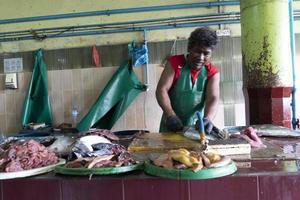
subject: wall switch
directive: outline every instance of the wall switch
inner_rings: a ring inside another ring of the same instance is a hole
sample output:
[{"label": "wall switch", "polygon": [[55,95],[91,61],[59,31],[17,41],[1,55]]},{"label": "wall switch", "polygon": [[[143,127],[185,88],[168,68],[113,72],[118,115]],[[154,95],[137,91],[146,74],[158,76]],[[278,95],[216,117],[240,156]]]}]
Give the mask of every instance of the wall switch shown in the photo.
[{"label": "wall switch", "polygon": [[4,76],[6,76],[5,79],[5,88],[8,89],[16,89],[18,88],[17,81],[18,83],[17,78],[17,73],[9,73]]}]

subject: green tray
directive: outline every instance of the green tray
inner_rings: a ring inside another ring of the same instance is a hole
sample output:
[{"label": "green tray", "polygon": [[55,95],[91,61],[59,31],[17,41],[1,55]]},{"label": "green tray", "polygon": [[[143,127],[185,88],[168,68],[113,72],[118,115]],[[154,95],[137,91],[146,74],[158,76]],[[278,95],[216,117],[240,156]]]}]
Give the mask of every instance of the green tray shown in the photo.
[{"label": "green tray", "polygon": [[208,179],[220,177],[225,176],[232,174],[236,172],[237,168],[234,162],[232,162],[229,164],[225,166],[214,168],[203,169],[198,171],[199,172],[195,172],[191,170],[187,170],[169,169],[161,167],[156,166],[150,163],[151,162],[146,162],[144,167],[144,171],[148,174],[167,178],[176,179]]},{"label": "green tray", "polygon": [[92,169],[84,168],[68,168],[63,165],[57,166],[54,171],[57,173],[67,175],[79,175],[77,176],[86,175],[92,175],[90,174],[97,175],[103,175],[116,174],[123,173],[135,170],[143,169],[143,163],[138,163],[138,164],[127,166],[118,167],[102,168],[90,168]]}]

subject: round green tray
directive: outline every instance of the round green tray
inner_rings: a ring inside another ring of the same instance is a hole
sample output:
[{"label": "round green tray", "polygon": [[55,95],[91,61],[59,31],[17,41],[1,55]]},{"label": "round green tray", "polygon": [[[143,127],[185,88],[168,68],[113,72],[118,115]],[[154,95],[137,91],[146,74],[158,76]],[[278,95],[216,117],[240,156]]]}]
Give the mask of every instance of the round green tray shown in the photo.
[{"label": "round green tray", "polygon": [[225,166],[214,168],[203,169],[198,171],[199,172],[195,172],[191,170],[187,170],[169,169],[161,167],[156,166],[150,163],[151,162],[146,162],[144,167],[144,171],[148,174],[167,178],[176,179],[207,179],[220,177],[225,176],[232,174],[236,172],[237,168],[234,162],[232,162],[229,164]]},{"label": "round green tray", "polygon": [[138,163],[138,164],[127,166],[118,167],[102,168],[90,168],[92,169],[84,168],[68,168],[63,165],[57,166],[54,171],[57,173],[67,175],[79,175],[77,176],[84,175],[92,175],[90,174],[97,175],[103,175],[116,174],[123,173],[135,170],[143,169],[143,163]]}]

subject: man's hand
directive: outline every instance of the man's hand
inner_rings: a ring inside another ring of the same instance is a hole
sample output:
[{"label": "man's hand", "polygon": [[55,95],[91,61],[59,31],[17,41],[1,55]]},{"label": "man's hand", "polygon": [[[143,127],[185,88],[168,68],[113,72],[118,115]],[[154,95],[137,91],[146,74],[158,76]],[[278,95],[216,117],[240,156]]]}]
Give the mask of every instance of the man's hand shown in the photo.
[{"label": "man's hand", "polygon": [[172,131],[175,132],[179,131],[183,129],[183,125],[179,117],[175,115],[170,115],[172,116],[167,117],[166,124],[167,128]]},{"label": "man's hand", "polygon": [[211,122],[209,118],[203,118],[203,121],[205,133],[209,135],[209,133],[210,135],[214,126],[212,122]]}]

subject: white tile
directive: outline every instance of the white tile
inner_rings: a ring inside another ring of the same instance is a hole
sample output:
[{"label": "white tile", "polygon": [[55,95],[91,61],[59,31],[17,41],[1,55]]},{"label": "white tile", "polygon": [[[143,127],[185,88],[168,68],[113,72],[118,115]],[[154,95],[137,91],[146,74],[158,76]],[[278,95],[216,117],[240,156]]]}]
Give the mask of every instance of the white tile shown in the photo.
[{"label": "white tile", "polygon": [[245,104],[235,104],[235,125],[238,126],[245,126],[246,124],[246,117],[245,108]]},{"label": "white tile", "polygon": [[223,128],[224,126],[224,106],[223,104],[219,104],[218,107],[218,108],[215,118],[213,119],[213,123],[219,128]]}]

